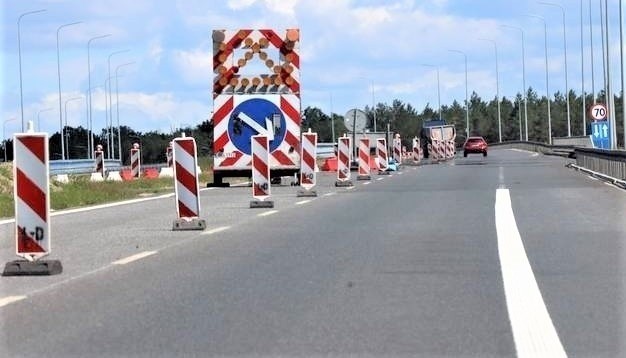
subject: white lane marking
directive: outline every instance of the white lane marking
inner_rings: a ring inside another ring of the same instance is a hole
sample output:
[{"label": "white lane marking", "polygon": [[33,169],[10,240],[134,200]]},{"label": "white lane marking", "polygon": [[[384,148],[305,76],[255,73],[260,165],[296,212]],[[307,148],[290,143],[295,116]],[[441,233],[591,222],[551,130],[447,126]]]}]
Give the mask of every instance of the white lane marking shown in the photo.
[{"label": "white lane marking", "polygon": [[347,190],[351,190],[355,188],[354,186],[350,186],[345,188]]},{"label": "white lane marking", "polygon": [[509,189],[498,189],[496,193],[495,212],[495,219],[497,235],[498,250],[502,273],[506,302],[518,357],[563,357],[567,356],[546,307],[525,251],[516,223],[511,204]]},{"label": "white lane marking", "polygon": [[382,177],[380,177],[375,180],[380,181],[381,181],[385,178]]},{"label": "white lane marking", "polygon": [[12,303],[20,301],[27,298],[27,296],[21,295],[17,296],[8,296],[1,299],[0,300],[0,307],[3,307]]},{"label": "white lane marking", "polygon": [[327,196],[332,196],[336,194],[336,192],[330,192],[325,194],[322,196],[329,197]]},{"label": "white lane marking", "polygon": [[403,172],[399,172],[396,174],[400,175],[403,175]]},{"label": "white lane marking", "polygon": [[363,182],[363,185],[367,185],[371,184],[371,181],[366,181],[368,182]]},{"label": "white lane marking", "polygon": [[536,153],[531,151],[520,149],[515,148],[511,148],[507,150],[514,151],[523,153],[534,154]]},{"label": "white lane marking", "polygon": [[112,262],[112,265],[124,265],[153,255],[157,253],[157,251],[145,251],[140,253]]},{"label": "white lane marking", "polygon": [[262,217],[271,215],[275,214],[279,212],[278,210],[269,210],[271,211],[267,211],[259,214],[256,216]]},{"label": "white lane marking", "polygon": [[599,179],[589,175],[587,177],[592,180],[596,181],[600,180]]},{"label": "white lane marking", "polygon": [[308,199],[310,200],[304,200],[296,202],[295,205],[302,205],[308,203],[309,203],[313,200]]},{"label": "white lane marking", "polygon": [[218,227],[210,230],[204,231],[200,234],[203,235],[210,235],[224,231],[225,231],[231,228],[231,226],[221,226],[223,227]]}]

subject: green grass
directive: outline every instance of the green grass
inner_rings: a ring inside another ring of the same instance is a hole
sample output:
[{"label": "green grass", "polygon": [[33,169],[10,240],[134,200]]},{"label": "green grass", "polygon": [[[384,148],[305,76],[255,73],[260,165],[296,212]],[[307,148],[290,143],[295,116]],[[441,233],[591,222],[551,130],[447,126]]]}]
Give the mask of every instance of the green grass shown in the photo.
[{"label": "green grass", "polygon": [[[70,176],[70,182],[66,184],[57,183],[51,180],[50,187],[50,193],[51,209],[59,210],[100,204],[174,192],[174,178],[164,178],[154,179],[142,178],[130,181],[116,182],[111,181],[99,182],[91,182],[86,174],[76,176]],[[0,168],[0,218],[14,217],[13,183],[12,178],[12,163],[1,163]],[[212,163],[212,158],[199,158],[198,164],[203,172],[199,175],[200,188],[212,181],[212,174],[210,170]]]}]

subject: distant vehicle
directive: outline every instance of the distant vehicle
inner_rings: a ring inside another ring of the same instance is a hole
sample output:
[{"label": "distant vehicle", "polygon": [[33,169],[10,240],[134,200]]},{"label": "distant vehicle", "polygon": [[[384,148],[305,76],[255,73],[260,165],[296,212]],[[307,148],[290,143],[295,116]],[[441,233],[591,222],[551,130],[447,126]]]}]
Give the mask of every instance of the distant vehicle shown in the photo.
[{"label": "distant vehicle", "polygon": [[488,147],[487,143],[483,137],[468,137],[463,146],[463,154],[465,158],[470,153],[482,153],[485,158],[487,155]]}]

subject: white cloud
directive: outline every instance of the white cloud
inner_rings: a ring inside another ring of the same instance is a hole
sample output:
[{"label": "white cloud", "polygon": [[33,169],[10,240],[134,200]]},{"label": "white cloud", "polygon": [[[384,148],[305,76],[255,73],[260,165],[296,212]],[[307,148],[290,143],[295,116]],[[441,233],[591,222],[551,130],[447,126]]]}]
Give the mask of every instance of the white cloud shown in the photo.
[{"label": "white cloud", "polygon": [[228,0],[227,2],[227,6],[232,10],[241,10],[247,8],[251,6],[258,1],[256,0]]},{"label": "white cloud", "polygon": [[188,84],[197,84],[209,86],[212,81],[213,74],[212,59],[212,52],[199,48],[188,51],[174,51],[174,61],[178,72]]}]

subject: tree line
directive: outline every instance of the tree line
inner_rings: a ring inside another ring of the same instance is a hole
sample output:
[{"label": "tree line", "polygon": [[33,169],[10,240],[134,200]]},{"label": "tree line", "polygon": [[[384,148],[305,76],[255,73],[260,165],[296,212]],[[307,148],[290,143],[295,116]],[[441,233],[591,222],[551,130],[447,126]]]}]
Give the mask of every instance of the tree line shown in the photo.
[{"label": "tree line", "polygon": [[[152,131],[143,133],[126,126],[120,127],[121,157],[123,165],[128,165],[130,155],[129,151],[133,143],[140,143],[142,150],[142,159],[145,164],[162,163],[166,161],[165,150],[171,140],[179,136],[183,132],[195,138],[199,156],[208,156],[213,154],[213,124],[210,118],[193,127],[182,128],[170,133],[163,133]],[[375,115],[377,131],[384,131],[388,128],[392,132],[401,134],[405,145],[409,146],[412,138],[418,135],[424,121],[439,119],[440,115],[436,109],[427,104],[421,112],[410,104],[396,99],[391,104],[377,103],[374,108],[366,106],[364,110],[368,119],[368,128],[372,132]],[[496,98],[484,100],[473,92],[469,100],[469,121],[470,135],[481,135],[490,143],[499,142],[498,117],[498,102]],[[334,129],[335,139],[347,132],[343,116],[335,113],[330,115],[315,107],[308,107],[303,110],[302,131],[310,129],[318,134],[318,142],[332,142]],[[519,94],[512,98],[502,97],[500,102],[502,141],[509,141],[525,139],[526,123],[523,95]],[[528,140],[548,143],[547,101],[545,96],[541,97],[530,87],[527,92],[526,106],[528,122]],[[80,127],[65,127],[66,139],[66,159],[88,159],[88,129]],[[557,92],[550,104],[553,137],[567,137],[567,101],[563,94]],[[457,144],[463,143],[466,120],[465,105],[455,100],[451,105],[441,105],[441,118],[450,124],[454,124],[457,130]],[[582,97],[571,91],[569,91],[571,136],[583,136]],[[56,132],[49,137],[49,154],[51,160],[61,159],[61,140],[60,133]],[[617,122],[618,146],[623,146],[623,126],[621,98],[616,96],[615,101]],[[94,145],[101,144],[105,149],[105,158],[109,158],[108,132],[104,130],[100,133],[94,133]],[[3,149],[8,161],[13,159],[12,138],[4,141]],[[587,108],[594,103],[605,103],[604,92],[600,92],[595,101],[591,93],[586,96]],[[119,159],[117,128],[113,128],[112,156]],[[587,135],[591,134],[590,121],[587,115]]]}]

